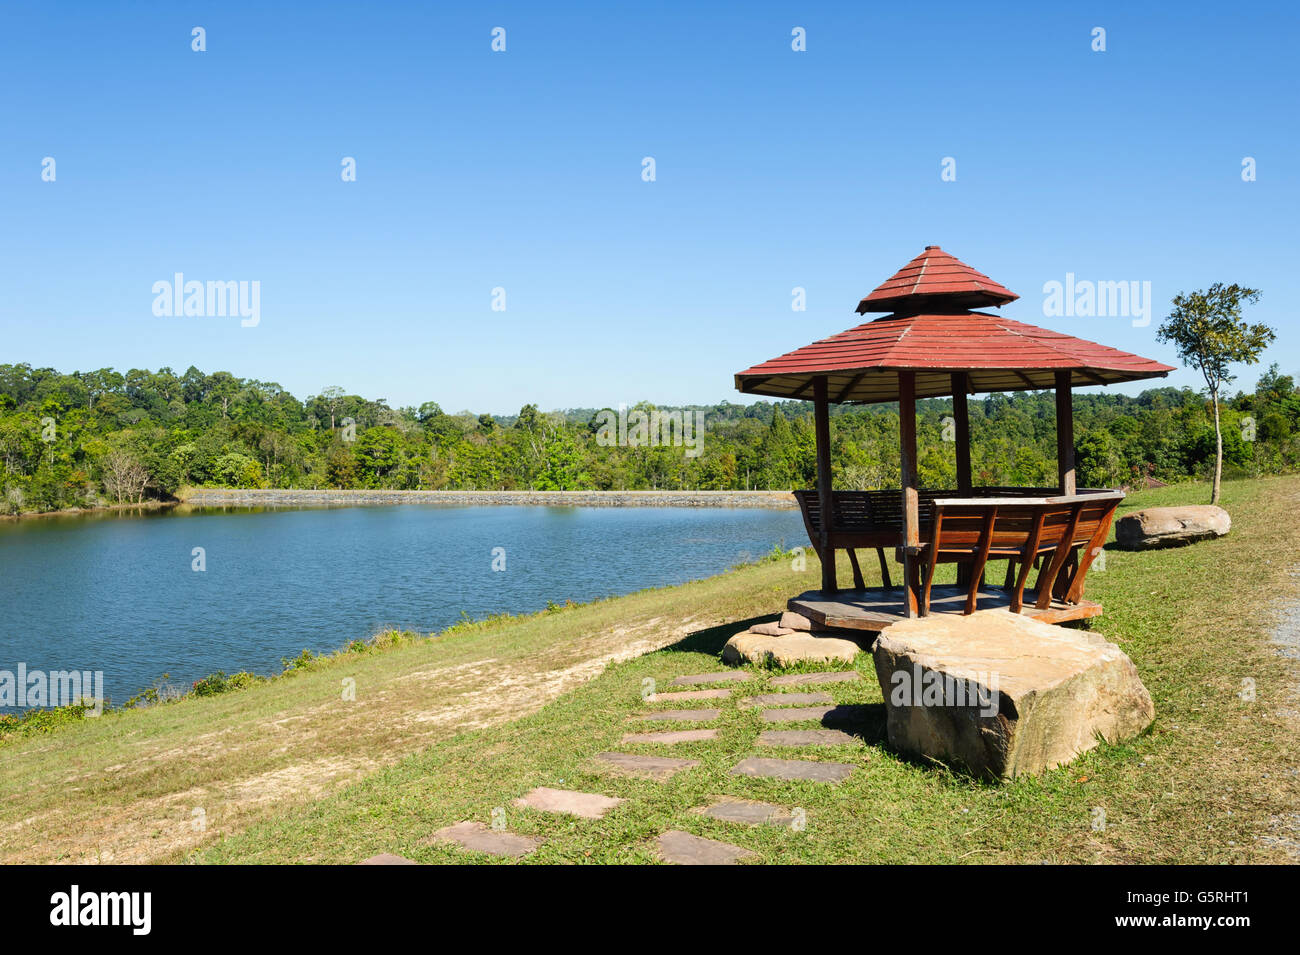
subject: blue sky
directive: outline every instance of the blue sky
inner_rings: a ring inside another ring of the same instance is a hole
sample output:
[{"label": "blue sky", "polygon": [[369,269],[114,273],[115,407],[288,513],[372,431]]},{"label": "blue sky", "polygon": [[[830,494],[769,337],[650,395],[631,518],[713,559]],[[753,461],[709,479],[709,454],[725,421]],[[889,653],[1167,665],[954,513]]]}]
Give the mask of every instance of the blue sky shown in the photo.
[{"label": "blue sky", "polygon": [[[0,360],[66,369],[195,366],[278,382],[302,398],[332,384],[397,405],[436,400],[447,409],[512,413],[529,400],[545,408],[734,400],[733,372],[858,323],[853,309],[863,295],[929,244],[937,244],[1022,295],[1002,313],[1175,363],[1153,334],[1173,294],[1225,280],[1263,289],[1249,316],[1279,330],[1265,359],[1300,374],[1296,337],[1297,87],[1300,15],[1293,4],[903,4],[459,4],[9,4],[0,9]],[[1156,312],[1145,329],[1124,318],[1043,318],[1043,285],[1068,273],[1093,281],[1151,281]],[[248,329],[232,318],[154,316],[152,285],[179,271],[188,279],[260,281],[261,323]],[[356,157],[357,182],[340,180],[342,157]],[[191,51],[192,27],[205,27],[207,52]],[[807,289],[807,311],[791,311],[793,287]],[[806,29],[807,51],[791,51],[791,30]],[[1257,181],[1242,182],[1242,158],[1256,159]],[[940,180],[942,158],[956,159],[956,181]],[[506,52],[490,50],[495,26],[506,28]],[[644,156],[655,157],[657,181],[641,180]],[[1106,52],[1090,49],[1096,26],[1106,29]],[[40,178],[45,156],[56,159],[55,182]],[[506,289],[506,311],[491,310],[495,287]],[[1180,370],[1170,382],[1197,385],[1194,373]],[[1241,370],[1249,386],[1263,366]]]}]

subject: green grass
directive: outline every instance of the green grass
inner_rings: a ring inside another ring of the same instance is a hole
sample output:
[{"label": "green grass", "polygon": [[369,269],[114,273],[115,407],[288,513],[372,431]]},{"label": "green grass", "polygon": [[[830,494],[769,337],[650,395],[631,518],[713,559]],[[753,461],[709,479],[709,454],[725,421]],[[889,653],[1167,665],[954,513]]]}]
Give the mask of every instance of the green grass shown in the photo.
[{"label": "green grass", "polygon": [[[997,787],[892,753],[881,738],[882,719],[874,719],[860,745],[773,752],[756,747],[758,712],[739,708],[734,698],[768,689],[772,671],[760,670],[724,706],[717,740],[640,751],[698,758],[702,764],[662,784],[595,771],[590,757],[601,750],[632,750],[618,742],[624,731],[653,728],[626,720],[646,708],[639,694],[647,677],[661,686],[675,675],[723,669],[716,656],[723,642],[750,618],[779,609],[787,596],[816,580],[815,561],[798,577],[773,561],[694,585],[610,602],[603,607],[635,618],[647,600],[728,623],[697,628],[670,647],[623,662],[518,720],[441,740],[329,796],[275,812],[242,833],[231,834],[194,857],[207,862],[354,862],[378,852],[395,852],[424,863],[500,861],[426,842],[433,830],[465,819],[489,822],[494,808],[505,808],[510,830],[541,836],[546,842],[522,862],[655,862],[654,837],[671,827],[743,845],[768,863],[917,862],[1209,863],[1286,861],[1287,851],[1277,819],[1297,811],[1298,750],[1293,716],[1296,672],[1267,642],[1282,601],[1296,601],[1300,542],[1291,516],[1300,502],[1300,478],[1228,483],[1223,502],[1235,519],[1232,535],[1186,548],[1141,553],[1109,552],[1089,578],[1089,597],[1103,602],[1107,612],[1091,626],[1126,649],[1156,702],[1157,719],[1147,734],[1121,745],[1103,745],[1064,767]],[[731,777],[727,772],[739,759],[755,753],[852,762],[858,770],[838,787]],[[627,801],[597,822],[514,809],[510,802],[537,784],[620,796]],[[804,831],[718,823],[694,812],[719,794],[759,799],[805,810]],[[838,703],[881,703],[868,655],[859,656],[862,682],[825,686]],[[1205,502],[1205,487],[1193,484],[1134,494],[1125,507]],[[491,632],[497,643],[522,639],[529,625],[507,623]],[[582,608],[552,618],[579,629],[587,625]],[[1250,703],[1238,695],[1246,678],[1254,680],[1258,699]],[[1098,807],[1105,811],[1105,830],[1093,828]]]}]

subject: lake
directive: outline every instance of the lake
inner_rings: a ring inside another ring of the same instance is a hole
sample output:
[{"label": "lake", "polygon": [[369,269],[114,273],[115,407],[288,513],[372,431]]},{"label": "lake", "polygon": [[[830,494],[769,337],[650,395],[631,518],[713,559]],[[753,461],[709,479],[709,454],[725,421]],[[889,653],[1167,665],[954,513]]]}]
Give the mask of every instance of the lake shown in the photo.
[{"label": "lake", "polygon": [[[706,577],[767,553],[775,546],[807,545],[798,511],[764,509],[397,505],[336,508],[215,508],[139,513],[108,512],[0,523],[0,671],[103,670],[105,695],[117,705],[167,672],[170,684],[184,688],[212,671],[278,673],[283,660],[304,650],[331,651],[386,626],[430,633],[462,618],[538,611],[550,602],[583,601]],[[202,548],[204,570],[194,570],[196,548]]]}]

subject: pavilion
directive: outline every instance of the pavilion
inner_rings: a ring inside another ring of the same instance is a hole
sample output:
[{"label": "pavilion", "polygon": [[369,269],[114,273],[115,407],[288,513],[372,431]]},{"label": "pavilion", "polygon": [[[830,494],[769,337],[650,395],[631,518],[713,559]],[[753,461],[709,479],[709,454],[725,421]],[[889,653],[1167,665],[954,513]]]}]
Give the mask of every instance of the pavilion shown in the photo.
[{"label": "pavilion", "polygon": [[[932,612],[971,612],[981,607],[1002,606],[1052,622],[1096,615],[1102,607],[1083,599],[1084,577],[1108,535],[1120,491],[1076,488],[1071,389],[1165,376],[1173,367],[1103,345],[974,309],[999,308],[1019,296],[935,246],[930,246],[862,300],[856,311],[888,314],[744,370],[735,376],[736,387],[745,394],[814,401],[818,487],[796,493],[812,545],[821,559],[822,588],[793,597],[789,607],[824,625],[877,631],[895,620]],[[972,485],[967,398],[974,393],[1050,389],[1056,390],[1058,486],[1053,488],[977,488]],[[831,469],[829,403],[899,403],[901,489],[894,490],[833,490]],[[917,486],[916,399],[952,396],[957,489],[922,489]],[[884,588],[866,588],[854,549],[877,549]],[[984,566],[988,559],[1008,559],[1007,579],[1001,588],[984,587]],[[855,580],[852,591],[838,588],[834,554],[847,549]],[[934,586],[935,565],[957,563],[957,587]],[[902,564],[902,588],[891,587],[886,549]],[[1040,573],[1031,590],[1026,579],[1034,566]]]}]

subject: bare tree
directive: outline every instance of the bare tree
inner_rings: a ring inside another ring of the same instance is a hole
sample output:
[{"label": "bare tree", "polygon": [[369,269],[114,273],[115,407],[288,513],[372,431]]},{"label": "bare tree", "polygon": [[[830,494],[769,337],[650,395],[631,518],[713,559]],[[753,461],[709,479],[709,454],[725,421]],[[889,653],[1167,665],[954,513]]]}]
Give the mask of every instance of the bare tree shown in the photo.
[{"label": "bare tree", "polygon": [[111,452],[105,457],[103,464],[103,482],[107,493],[115,498],[118,505],[129,502],[141,503],[149,481],[148,471],[140,462],[127,452],[119,449]]}]

